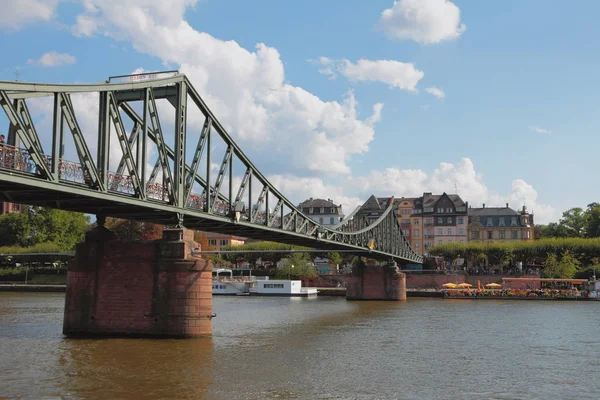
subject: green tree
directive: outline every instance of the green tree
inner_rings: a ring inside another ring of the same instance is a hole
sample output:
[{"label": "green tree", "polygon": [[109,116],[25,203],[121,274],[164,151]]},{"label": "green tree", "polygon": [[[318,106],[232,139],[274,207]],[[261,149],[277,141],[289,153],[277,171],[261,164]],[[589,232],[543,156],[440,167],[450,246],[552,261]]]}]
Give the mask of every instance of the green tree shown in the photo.
[{"label": "green tree", "polygon": [[589,238],[600,237],[600,204],[595,202],[588,205],[586,211],[587,216],[587,220],[585,236]]},{"label": "green tree", "polygon": [[555,254],[549,254],[544,263],[544,268],[543,275],[548,278],[565,279],[572,279],[577,272],[581,263],[567,250],[559,257]]},{"label": "green tree", "polygon": [[576,207],[564,212],[561,219],[560,218],[559,224],[566,228],[569,237],[584,237],[586,232],[587,221],[588,217],[586,213],[581,207]]},{"label": "green tree", "polygon": [[0,216],[0,242],[4,245],[26,247],[36,246],[41,243],[55,243],[61,251],[72,250],[78,242],[83,241],[83,236],[89,226],[89,218],[83,214],[49,208],[28,206],[21,213],[14,213]]},{"label": "green tree", "polygon": [[308,253],[295,252],[280,261],[287,261],[283,267],[277,270],[276,277],[283,279],[285,278],[296,279],[300,277],[315,277],[317,274],[315,267],[312,265],[312,261]]},{"label": "green tree", "polygon": [[343,260],[341,255],[337,252],[332,252],[327,254],[327,258],[328,258],[330,264],[336,265],[340,265],[341,264]]}]

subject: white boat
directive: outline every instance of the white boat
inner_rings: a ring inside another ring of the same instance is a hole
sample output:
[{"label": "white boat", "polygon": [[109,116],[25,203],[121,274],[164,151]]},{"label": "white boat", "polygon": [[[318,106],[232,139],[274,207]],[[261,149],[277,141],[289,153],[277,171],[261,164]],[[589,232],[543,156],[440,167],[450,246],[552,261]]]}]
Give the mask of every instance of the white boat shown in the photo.
[{"label": "white boat", "polygon": [[256,280],[256,287],[250,289],[250,294],[262,296],[316,296],[318,292],[316,288],[308,287],[301,287],[301,280]]},{"label": "white boat", "polygon": [[233,271],[229,269],[218,269],[213,271],[212,294],[215,295],[247,295],[250,293],[250,289],[256,286],[256,280],[247,277],[233,278]]}]

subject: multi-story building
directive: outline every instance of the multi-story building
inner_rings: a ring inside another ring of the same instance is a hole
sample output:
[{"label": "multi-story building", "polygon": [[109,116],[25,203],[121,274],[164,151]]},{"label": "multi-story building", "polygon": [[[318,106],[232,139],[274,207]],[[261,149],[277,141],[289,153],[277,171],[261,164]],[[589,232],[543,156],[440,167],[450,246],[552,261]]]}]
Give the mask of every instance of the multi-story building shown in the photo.
[{"label": "multi-story building", "polygon": [[222,247],[229,246],[236,246],[245,244],[248,240],[247,238],[236,236],[217,233],[209,232],[202,232],[202,236],[206,237],[207,243],[212,249],[216,251],[220,251]]},{"label": "multi-story building", "polygon": [[[427,254],[428,249],[435,245],[454,241],[461,242],[467,242],[467,227],[468,223],[467,204],[456,194],[450,194],[432,195],[432,193],[424,193],[422,197],[410,198],[403,197],[394,199],[394,205],[397,210],[397,218],[404,236],[409,242],[414,251],[420,254]],[[362,211],[366,213],[367,217],[371,220],[377,219],[389,205],[390,197],[379,197],[371,196],[362,207]]]},{"label": "multi-story building", "polygon": [[422,217],[424,233],[424,238],[423,253],[426,254],[429,248],[435,245],[451,242],[467,242],[467,237],[468,215],[467,208],[468,204],[463,201],[458,194],[448,194],[444,193],[440,195],[434,195],[431,193],[424,193],[422,198],[422,204],[419,213]]},{"label": "multi-story building", "polygon": [[505,207],[486,207],[484,203],[482,208],[473,208],[469,207],[468,212],[469,217],[468,234],[469,241],[482,242],[499,242],[515,240],[534,240],[534,222],[532,213],[528,213],[525,205],[520,212],[510,208],[508,202]]},{"label": "multi-story building", "polygon": [[22,205],[14,203],[4,202],[0,202],[0,215],[6,214],[14,212],[19,212],[23,209]]},{"label": "multi-story building", "polygon": [[403,234],[409,242],[413,250],[419,254],[423,254],[423,228],[421,211],[422,207],[422,202],[421,198],[403,198],[395,199],[395,204],[397,208],[398,221],[400,224]]},{"label": "multi-story building", "polygon": [[309,199],[299,204],[298,208],[307,216],[316,222],[325,226],[332,226],[336,225],[342,221],[344,216],[342,209],[342,205],[335,205],[331,199],[326,200],[317,198],[318,199],[309,198]]}]

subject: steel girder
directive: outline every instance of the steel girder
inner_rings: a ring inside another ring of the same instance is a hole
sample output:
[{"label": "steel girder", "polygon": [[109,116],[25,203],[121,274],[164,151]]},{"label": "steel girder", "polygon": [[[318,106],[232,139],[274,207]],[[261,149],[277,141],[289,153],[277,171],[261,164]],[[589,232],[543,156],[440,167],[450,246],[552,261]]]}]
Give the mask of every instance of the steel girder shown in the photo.
[{"label": "steel girder", "polygon": [[[126,83],[87,85],[56,85],[10,82],[0,82],[0,103],[10,122],[10,129],[20,140],[21,145],[4,145],[0,159],[0,200],[10,201],[166,224],[181,223],[188,228],[225,233],[290,243],[328,250],[352,250],[373,258],[421,263],[423,258],[412,250],[402,233],[391,202],[383,214],[371,224],[357,210],[338,226],[328,228],[313,221],[278,191],[250,161],[211,112],[184,74],[170,78]],[[99,94],[97,145],[97,155],[93,157],[85,134],[78,123],[70,95],[82,92],[95,92]],[[27,99],[42,96],[54,96],[53,129],[41,136],[52,141],[51,154],[45,154],[27,107]],[[186,145],[189,139],[188,107],[194,107],[201,112],[205,119],[190,163],[186,162]],[[174,131],[166,135],[161,124],[158,99],[167,99],[173,110]],[[79,163],[67,161],[64,152],[66,124],[72,138]],[[211,176],[213,153],[211,139],[223,144],[224,148],[216,176]],[[151,174],[147,174],[148,150],[152,145],[158,156]],[[111,160],[111,135],[116,138],[122,155],[117,159]],[[130,133],[126,132],[124,117],[133,125]],[[235,172],[241,176],[240,183],[234,186]],[[234,160],[243,166],[234,172]],[[204,158],[206,165],[203,172],[198,172]],[[260,195],[254,199],[253,187]],[[201,188],[194,194],[194,186]]]}]

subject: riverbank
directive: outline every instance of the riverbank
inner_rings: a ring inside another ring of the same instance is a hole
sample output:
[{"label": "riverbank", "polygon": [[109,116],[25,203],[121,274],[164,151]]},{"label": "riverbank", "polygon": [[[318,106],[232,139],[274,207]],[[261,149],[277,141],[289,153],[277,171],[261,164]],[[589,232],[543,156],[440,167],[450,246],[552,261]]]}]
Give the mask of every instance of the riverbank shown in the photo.
[{"label": "riverbank", "polygon": [[44,284],[0,284],[0,292],[66,292],[66,285]]}]

